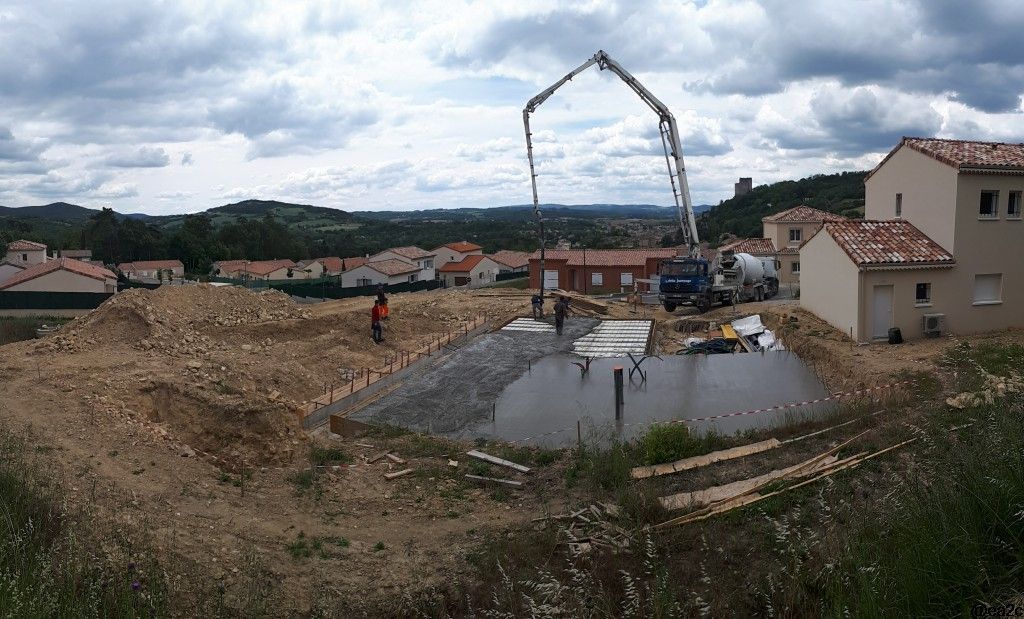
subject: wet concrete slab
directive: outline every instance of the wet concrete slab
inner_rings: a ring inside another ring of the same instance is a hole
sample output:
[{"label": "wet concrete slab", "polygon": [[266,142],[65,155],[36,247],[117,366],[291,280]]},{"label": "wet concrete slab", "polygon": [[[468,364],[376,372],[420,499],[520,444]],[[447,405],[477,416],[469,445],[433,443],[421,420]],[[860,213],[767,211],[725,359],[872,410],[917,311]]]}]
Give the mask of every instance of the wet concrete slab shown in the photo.
[{"label": "wet concrete slab", "polygon": [[[595,359],[586,375],[582,375],[573,355],[559,354],[545,357],[504,390],[496,403],[493,422],[486,420],[459,432],[463,438],[481,436],[515,441],[562,430],[558,433],[532,440],[528,444],[555,446],[570,445],[576,443],[576,420],[581,420],[583,438],[591,442],[622,438],[633,438],[646,432],[651,422],[678,419],[693,419],[815,399],[828,395],[823,385],[797,356],[789,352],[648,358],[641,367],[647,372],[647,381],[641,381],[637,375],[625,382],[623,422],[615,422],[613,367],[621,365],[626,373],[633,365],[629,359]],[[820,405],[813,410],[807,407],[686,424],[697,432],[712,430],[727,434],[754,428],[772,427],[803,416],[822,412],[826,409]]]}]

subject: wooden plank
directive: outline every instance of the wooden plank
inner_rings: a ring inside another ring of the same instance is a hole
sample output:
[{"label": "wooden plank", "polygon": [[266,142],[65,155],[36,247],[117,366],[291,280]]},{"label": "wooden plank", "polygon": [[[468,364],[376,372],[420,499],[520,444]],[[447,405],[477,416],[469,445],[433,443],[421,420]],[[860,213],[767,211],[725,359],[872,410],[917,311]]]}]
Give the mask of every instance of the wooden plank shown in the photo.
[{"label": "wooden plank", "polygon": [[732,326],[727,324],[721,325],[722,337],[728,340],[737,340],[738,336]]},{"label": "wooden plank", "polygon": [[528,467],[487,454],[476,450],[467,451],[468,456],[472,457],[494,464],[507,467],[523,473],[529,473],[531,469]]},{"label": "wooden plank", "polygon": [[413,472],[413,468],[408,468],[402,470],[390,473],[387,473],[383,476],[388,480],[392,480],[409,474]]},{"label": "wooden plank", "polygon": [[371,464],[385,457],[389,452],[384,451],[366,459],[367,464]]},{"label": "wooden plank", "polygon": [[668,510],[676,510],[707,505],[730,500],[751,492],[773,481],[794,475],[799,476],[805,476],[833,463],[838,459],[834,456],[829,456],[808,467],[802,462],[787,468],[775,470],[761,475],[721,485],[690,492],[684,492],[658,498],[662,507]]},{"label": "wooden plank", "polygon": [[516,487],[520,487],[523,486],[523,482],[519,481],[504,479],[480,476],[470,474],[466,474],[465,477],[472,480],[479,481],[493,482]]},{"label": "wooden plank", "polygon": [[675,462],[656,465],[635,467],[631,471],[631,478],[640,479],[655,476],[664,475],[709,465],[718,462],[737,458],[770,450],[782,444],[779,440],[773,438],[764,441],[717,451],[702,455],[679,460]]},{"label": "wooden plank", "polygon": [[391,453],[387,453],[385,457],[394,463],[399,464],[405,464],[407,461]]}]

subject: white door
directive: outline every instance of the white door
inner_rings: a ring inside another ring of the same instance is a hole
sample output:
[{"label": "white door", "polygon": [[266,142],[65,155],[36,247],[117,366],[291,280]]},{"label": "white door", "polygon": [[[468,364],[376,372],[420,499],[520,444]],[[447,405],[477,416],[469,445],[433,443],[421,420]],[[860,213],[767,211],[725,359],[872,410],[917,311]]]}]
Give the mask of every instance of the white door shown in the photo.
[{"label": "white door", "polygon": [[892,325],[893,285],[878,285],[873,287],[873,339],[888,338],[888,330]]},{"label": "white door", "polygon": [[546,290],[555,289],[559,288],[558,270],[544,270],[544,287]]}]

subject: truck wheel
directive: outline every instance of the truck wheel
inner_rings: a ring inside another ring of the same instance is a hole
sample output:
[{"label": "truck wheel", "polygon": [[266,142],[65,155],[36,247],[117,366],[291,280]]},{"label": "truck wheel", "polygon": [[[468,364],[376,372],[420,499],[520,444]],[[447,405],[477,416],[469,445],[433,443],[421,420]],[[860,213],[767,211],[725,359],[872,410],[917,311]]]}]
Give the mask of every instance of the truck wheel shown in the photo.
[{"label": "truck wheel", "polygon": [[670,313],[674,312],[677,306],[673,303],[669,303],[667,302],[663,304],[665,311],[666,311]]}]

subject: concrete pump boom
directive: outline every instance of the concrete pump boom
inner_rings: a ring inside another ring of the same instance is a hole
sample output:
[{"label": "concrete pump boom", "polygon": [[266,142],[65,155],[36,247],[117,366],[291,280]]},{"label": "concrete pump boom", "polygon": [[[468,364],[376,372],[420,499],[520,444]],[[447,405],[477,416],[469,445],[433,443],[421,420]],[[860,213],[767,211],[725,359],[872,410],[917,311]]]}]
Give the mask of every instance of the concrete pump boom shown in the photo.
[{"label": "concrete pump boom", "polygon": [[534,212],[537,223],[540,243],[540,293],[543,298],[544,290],[544,261],[545,247],[543,219],[539,204],[529,116],[560,87],[591,66],[595,64],[602,70],[609,70],[624,81],[659,117],[659,130],[661,137],[684,244],[688,246],[689,254],[693,259],[699,257],[699,240],[689,190],[676,120],[667,107],[603,50],[599,50],[594,56],[528,101],[523,111],[523,117],[532,187]]}]

